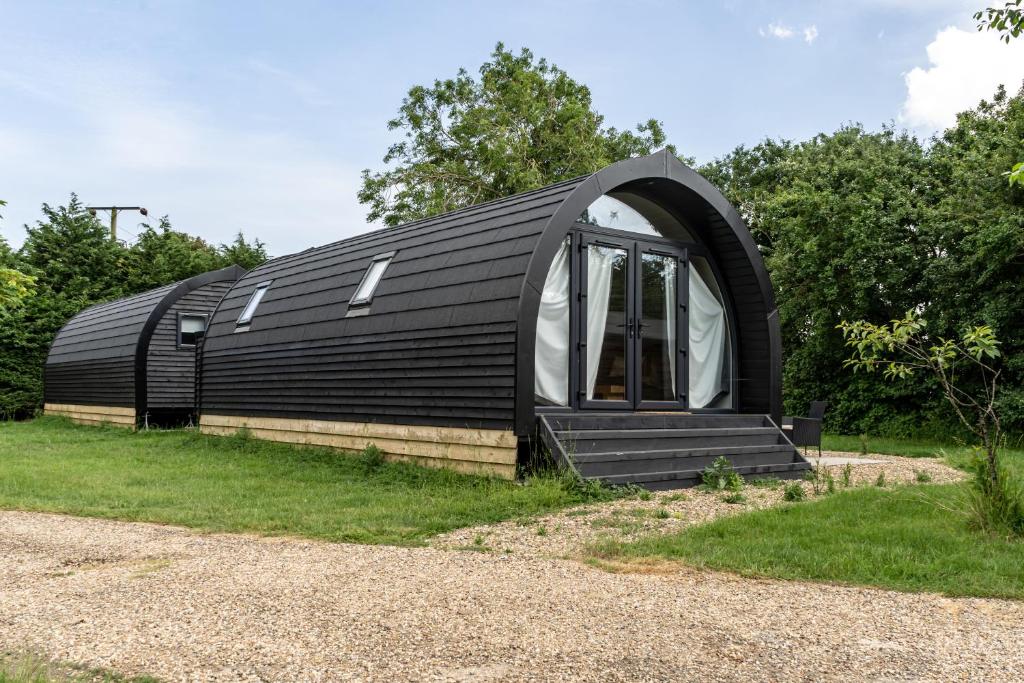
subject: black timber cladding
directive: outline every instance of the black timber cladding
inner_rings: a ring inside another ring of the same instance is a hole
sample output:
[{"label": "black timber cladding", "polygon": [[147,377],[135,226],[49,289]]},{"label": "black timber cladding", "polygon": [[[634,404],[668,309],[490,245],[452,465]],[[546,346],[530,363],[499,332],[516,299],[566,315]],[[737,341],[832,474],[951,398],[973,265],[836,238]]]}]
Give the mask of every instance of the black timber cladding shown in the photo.
[{"label": "black timber cladding", "polygon": [[179,314],[197,314],[206,316],[207,320],[233,282],[219,281],[202,286],[182,296],[161,317],[152,334],[147,355],[147,388],[149,409],[195,407],[196,370],[196,346],[178,346]]},{"label": "black timber cladding", "polygon": [[[246,271],[237,266],[221,269],[129,297],[93,306],[75,315],[58,332],[50,349],[45,368],[44,399],[45,403],[134,407],[139,415],[145,411],[148,395],[145,369],[151,339],[164,315],[183,297],[214,282],[232,283]],[[217,301],[207,302],[206,314],[211,312]],[[194,355],[186,361],[194,374]]]},{"label": "black timber cladding", "polygon": [[[211,322],[202,351],[200,413],[208,414],[512,429],[527,436],[534,427],[534,340],[540,293],[553,256],[582,211],[600,196],[621,187],[645,196],[682,217],[694,229],[724,277],[723,287],[735,316],[737,351],[737,392],[740,412],[781,415],[781,357],[777,318],[771,284],[756,245],[738,214],[710,184],[667,152],[616,163],[594,175],[395,228],[382,230],[274,260],[250,272],[226,295]],[[396,252],[365,315],[347,317],[349,301],[374,256]],[[246,331],[237,331],[236,320],[258,284],[272,282]]]},{"label": "black timber cladding", "polygon": [[[520,293],[528,262],[548,219],[579,181],[572,181],[392,229],[386,229],[271,261],[251,272],[228,293],[213,318],[202,350],[201,413],[470,427],[511,428],[514,415],[516,328]],[[377,288],[366,315],[346,318],[348,303],[374,256],[396,252]],[[235,333],[235,322],[257,284],[272,281],[246,332]]]}]

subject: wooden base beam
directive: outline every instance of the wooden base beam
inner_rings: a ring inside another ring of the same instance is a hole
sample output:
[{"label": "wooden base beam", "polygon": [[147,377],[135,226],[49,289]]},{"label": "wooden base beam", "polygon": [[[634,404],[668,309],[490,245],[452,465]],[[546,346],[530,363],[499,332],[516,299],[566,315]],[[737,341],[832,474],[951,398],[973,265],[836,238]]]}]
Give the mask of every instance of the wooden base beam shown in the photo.
[{"label": "wooden base beam", "polygon": [[359,452],[372,443],[383,452],[387,459],[414,462],[421,465],[447,468],[466,473],[490,475],[508,479],[515,478],[518,440],[511,430],[495,430],[314,420],[302,419],[215,415],[201,415],[199,428],[203,433],[226,436],[233,435],[244,428],[257,438],[295,444],[323,446]]},{"label": "wooden base beam", "polygon": [[57,415],[67,417],[77,423],[95,426],[99,426],[105,424],[132,429],[136,429],[136,418],[134,408],[130,408],[115,406],[110,406],[45,403],[44,408],[44,415]]}]

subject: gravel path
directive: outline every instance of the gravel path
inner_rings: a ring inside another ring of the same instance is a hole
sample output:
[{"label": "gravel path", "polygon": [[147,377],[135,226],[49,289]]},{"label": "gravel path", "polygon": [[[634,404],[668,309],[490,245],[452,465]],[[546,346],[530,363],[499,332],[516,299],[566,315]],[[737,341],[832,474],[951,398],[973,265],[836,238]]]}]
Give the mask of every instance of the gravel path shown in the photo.
[{"label": "gravel path", "polygon": [[31,651],[56,659],[181,681],[329,681],[338,680],[427,681],[964,680],[1010,681],[1024,679],[1024,603],[905,594],[875,590],[740,578],[709,572],[674,571],[666,575],[609,574],[576,562],[526,555],[348,545],[236,535],[205,535],[171,527],[20,512],[0,512],[0,650]]}]

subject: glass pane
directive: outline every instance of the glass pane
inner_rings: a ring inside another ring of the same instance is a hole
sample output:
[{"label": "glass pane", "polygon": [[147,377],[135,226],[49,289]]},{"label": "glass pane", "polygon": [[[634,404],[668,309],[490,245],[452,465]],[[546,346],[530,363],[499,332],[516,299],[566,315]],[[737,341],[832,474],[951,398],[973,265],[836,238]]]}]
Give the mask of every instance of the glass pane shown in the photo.
[{"label": "glass pane", "polygon": [[627,295],[628,251],[621,249],[590,244],[588,248],[587,271],[587,376],[586,395],[588,399],[601,400],[626,400],[626,373]]},{"label": "glass pane", "polygon": [[267,290],[269,285],[257,287],[242,313],[238,319],[237,323],[241,325],[249,323]]},{"label": "glass pane", "polygon": [[194,316],[186,315],[181,317],[181,331],[185,333],[193,333],[205,331],[205,316]]},{"label": "glass pane", "polygon": [[723,297],[710,266],[704,258],[693,257],[689,270],[689,305],[688,309],[689,345],[689,408],[713,408],[730,407],[729,389],[731,365],[728,328]]},{"label": "glass pane", "polygon": [[677,261],[675,257],[646,253],[642,257],[642,318],[640,324],[640,342],[641,346],[640,375],[641,400],[658,401],[676,401],[676,317],[677,308],[676,295]]},{"label": "glass pane", "polygon": [[391,259],[389,258],[375,261],[371,264],[362,282],[355,293],[352,299],[353,302],[359,302],[368,300],[372,295],[383,275]]},{"label": "glass pane", "polygon": [[652,224],[638,212],[623,202],[610,196],[604,195],[595,200],[583,213],[579,218],[580,222],[595,226],[653,235],[660,235]]}]

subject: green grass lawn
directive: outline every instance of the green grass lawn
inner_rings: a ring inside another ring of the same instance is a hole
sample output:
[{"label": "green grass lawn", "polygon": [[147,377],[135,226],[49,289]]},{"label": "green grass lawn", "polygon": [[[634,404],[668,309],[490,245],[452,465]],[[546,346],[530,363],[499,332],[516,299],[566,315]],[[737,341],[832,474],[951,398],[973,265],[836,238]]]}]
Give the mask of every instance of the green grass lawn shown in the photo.
[{"label": "green grass lawn", "polygon": [[213,437],[182,430],[133,433],[122,429],[78,426],[59,418],[41,418],[31,422],[0,423],[0,508],[67,513],[76,515],[183,525],[209,531],[251,532],[274,535],[294,535],[358,543],[420,544],[429,536],[461,527],[539,514],[582,501],[556,478],[537,478],[522,484],[399,463],[369,464],[357,457],[326,449],[297,447],[248,439]]},{"label": "green grass lawn", "polygon": [[[962,466],[970,460],[971,449],[965,445],[922,439],[903,439],[868,436],[846,435],[825,434],[822,438],[822,449],[827,450],[861,453],[866,445],[868,453],[895,455],[910,457],[943,457],[955,466]],[[1024,475],[1024,449],[1020,448],[1019,438],[1013,442],[1013,447],[1003,450],[1012,467],[1016,465]]]},{"label": "green grass lawn", "polygon": [[[593,558],[617,562],[682,561],[689,565],[737,572],[743,575],[867,585],[907,591],[932,591],[954,596],[994,596],[1024,599],[1024,542],[995,537],[971,529],[964,508],[964,487],[959,485],[929,485],[880,489],[872,487],[847,490],[821,499],[741,514],[668,535],[649,535],[631,543],[609,542],[590,548]],[[971,459],[971,448],[941,443],[868,437],[869,452],[919,457],[943,457],[953,466],[966,468]],[[1019,477],[1024,477],[1024,450],[1007,448],[1001,456],[1005,467]],[[825,437],[824,448],[860,452],[861,437],[830,436]]]},{"label": "green grass lawn", "polygon": [[953,596],[998,597],[1024,599],[1024,542],[992,537],[970,530],[963,515],[947,508],[957,506],[960,486],[904,486],[893,489],[861,488],[844,491],[811,502],[797,503],[720,519],[679,533],[647,536],[631,543],[609,541],[590,548],[595,559],[629,563],[633,561],[677,560],[696,567],[732,571],[743,575],[875,586],[904,591],[931,591]]}]

